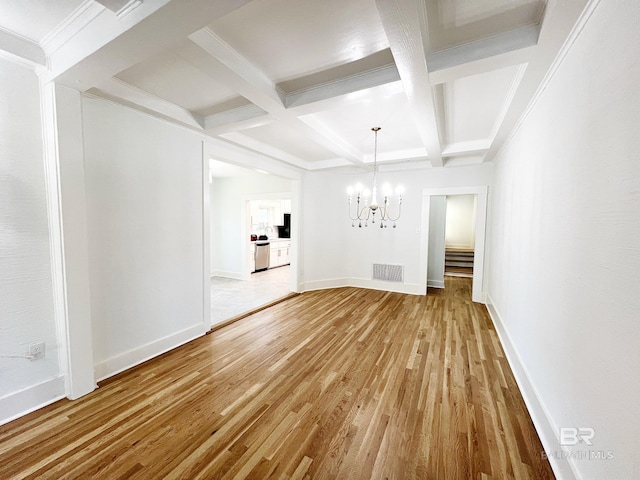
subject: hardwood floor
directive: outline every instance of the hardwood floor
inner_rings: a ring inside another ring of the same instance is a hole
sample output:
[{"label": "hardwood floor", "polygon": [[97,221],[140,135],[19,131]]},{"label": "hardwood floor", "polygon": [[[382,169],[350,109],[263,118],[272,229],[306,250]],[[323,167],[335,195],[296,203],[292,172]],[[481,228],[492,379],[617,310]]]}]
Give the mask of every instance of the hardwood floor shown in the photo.
[{"label": "hardwood floor", "polygon": [[211,479],[217,478],[350,479],[545,479],[553,476],[501,348],[485,307],[470,301],[471,281],[464,278],[447,277],[445,290],[433,290],[425,297],[349,288],[309,292],[262,311],[102,383],[97,391],[74,402],[63,400],[0,428],[0,478]]}]

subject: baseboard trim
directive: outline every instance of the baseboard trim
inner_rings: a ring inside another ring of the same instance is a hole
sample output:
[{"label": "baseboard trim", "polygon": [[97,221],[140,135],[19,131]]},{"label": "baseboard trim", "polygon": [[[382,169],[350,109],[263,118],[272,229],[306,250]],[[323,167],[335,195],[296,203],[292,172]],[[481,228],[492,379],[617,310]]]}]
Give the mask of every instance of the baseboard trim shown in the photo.
[{"label": "baseboard trim", "polygon": [[94,365],[96,381],[98,382],[122,372],[147,361],[204,335],[206,331],[202,323],[173,334],[149,343],[137,348],[120,354],[98,363]]},{"label": "baseboard trim", "polygon": [[427,287],[430,288],[436,288],[441,289],[445,288],[445,284],[444,280],[432,280],[428,279],[427,282]]},{"label": "baseboard trim", "polygon": [[61,375],[14,393],[8,395],[0,399],[0,425],[7,423],[59,400],[65,398],[65,390],[64,379]]},{"label": "baseboard trim", "polygon": [[220,277],[233,279],[240,280],[245,280],[245,276],[240,272],[233,272],[218,270],[213,270],[210,274],[211,277]]},{"label": "baseboard trim", "polygon": [[[545,452],[561,452],[562,450],[557,433],[558,431],[553,420],[546,409],[531,380],[510,337],[502,318],[495,306],[490,294],[486,293],[486,306],[499,338],[507,359],[539,437]],[[550,455],[549,461],[556,477],[562,480],[576,480],[578,477],[568,459],[561,456]]]},{"label": "baseboard trim", "polygon": [[301,292],[334,288],[349,287],[361,288],[417,295],[421,295],[419,285],[415,284],[387,282],[381,281],[357,278],[340,278],[306,282],[301,285]]}]

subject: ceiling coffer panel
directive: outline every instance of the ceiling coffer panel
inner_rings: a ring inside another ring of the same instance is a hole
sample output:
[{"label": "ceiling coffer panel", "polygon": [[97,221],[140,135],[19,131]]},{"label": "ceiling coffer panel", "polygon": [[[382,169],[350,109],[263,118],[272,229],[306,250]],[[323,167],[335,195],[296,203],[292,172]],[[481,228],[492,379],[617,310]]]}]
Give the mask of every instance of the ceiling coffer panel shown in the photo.
[{"label": "ceiling coffer panel", "polygon": [[209,27],[235,50],[263,72],[275,83],[288,81],[358,60],[388,48],[388,43],[380,22],[374,2],[367,0],[351,0],[346,2],[342,0],[272,0],[268,1],[253,1],[232,13],[212,23]]}]

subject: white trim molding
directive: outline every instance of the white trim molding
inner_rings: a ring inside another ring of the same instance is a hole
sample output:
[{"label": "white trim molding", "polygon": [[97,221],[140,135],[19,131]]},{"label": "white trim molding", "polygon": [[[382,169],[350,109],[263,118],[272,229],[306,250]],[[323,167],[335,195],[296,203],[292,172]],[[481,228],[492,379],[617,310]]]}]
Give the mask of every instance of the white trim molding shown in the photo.
[{"label": "white trim molding", "polygon": [[[76,104],[72,101],[77,94],[71,89],[72,97],[64,96],[59,98],[62,93],[54,83],[40,84],[46,188],[53,286],[54,315],[59,349],[58,361],[64,378],[66,395],[71,399],[76,399],[94,390],[96,386],[91,362],[93,358],[88,279],[88,260],[86,230],[86,216],[84,192],[84,172],[82,152],[78,153],[67,143],[64,149],[64,161],[62,161],[58,139],[59,119],[61,115],[66,129],[81,137],[80,103],[78,94]],[[65,239],[65,220],[63,204],[74,207],[66,211],[68,231]],[[63,101],[63,115],[57,109],[57,100]]]},{"label": "white trim molding", "polygon": [[110,358],[95,365],[95,371],[96,379],[100,381],[136,366],[165,353],[189,342],[205,334],[207,329],[203,323],[200,323],[178,332],[117,355]]},{"label": "white trim molding", "polygon": [[238,280],[242,281],[247,280],[247,276],[242,272],[235,272],[220,270],[212,270],[209,277],[220,277]]},{"label": "white trim molding", "polygon": [[305,282],[301,285],[301,292],[335,288],[350,287],[384,291],[407,294],[418,295],[422,295],[419,284],[402,283],[398,283],[351,277],[341,278],[321,280]]},{"label": "white trim molding", "polygon": [[64,379],[61,375],[57,377],[47,380],[22,390],[0,398],[0,426],[61,399],[65,398],[65,390]]},{"label": "white trim molding", "polygon": [[[531,380],[514,344],[490,294],[487,294],[487,309],[491,318],[510,367],[540,439],[545,452],[561,452],[562,448],[557,434],[558,430],[543,403],[540,396]],[[561,456],[550,455],[548,459],[557,478],[565,480],[575,480],[579,478],[568,459]]]},{"label": "white trim molding", "polygon": [[419,287],[421,294],[426,295],[427,291],[428,250],[430,203],[431,196],[466,195],[476,195],[475,242],[472,295],[472,301],[479,303],[484,303],[485,297],[483,286],[484,282],[485,234],[486,230],[488,185],[478,186],[444,187],[423,189],[423,195],[421,221],[420,236],[421,252],[419,270],[420,285]]},{"label": "white trim molding", "polygon": [[41,40],[40,44],[46,55],[50,55],[56,51],[78,34],[92,22],[97,16],[101,14],[105,7],[92,0],[84,0],[71,14]]}]

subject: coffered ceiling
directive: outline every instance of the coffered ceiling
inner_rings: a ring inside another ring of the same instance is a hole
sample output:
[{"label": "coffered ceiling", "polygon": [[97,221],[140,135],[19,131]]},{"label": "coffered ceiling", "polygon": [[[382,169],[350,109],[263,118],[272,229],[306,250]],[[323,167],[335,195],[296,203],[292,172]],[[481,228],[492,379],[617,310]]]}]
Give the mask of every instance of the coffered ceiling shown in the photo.
[{"label": "coffered ceiling", "polygon": [[3,0],[0,4],[0,49],[6,55],[34,66],[44,81],[53,81],[132,107],[236,145],[299,169],[359,168],[373,161],[373,126],[380,126],[378,158],[384,168],[446,167],[490,161],[521,115],[582,12],[587,0],[556,2],[539,0],[168,0]]}]

